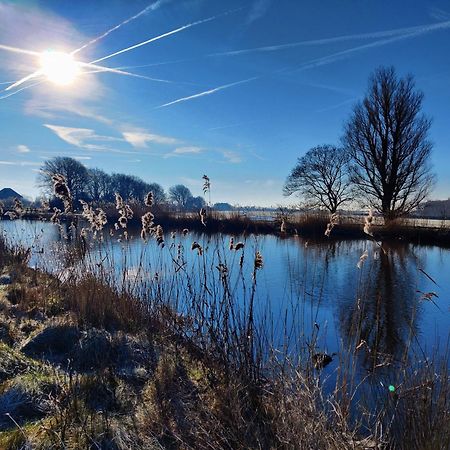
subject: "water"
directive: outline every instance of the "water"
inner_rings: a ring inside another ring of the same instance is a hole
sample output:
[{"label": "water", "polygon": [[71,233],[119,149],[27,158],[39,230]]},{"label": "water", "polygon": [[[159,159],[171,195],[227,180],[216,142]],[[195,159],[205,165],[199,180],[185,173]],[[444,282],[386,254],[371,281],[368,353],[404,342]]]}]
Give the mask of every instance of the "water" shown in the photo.
[{"label": "water", "polygon": [[[308,241],[298,237],[282,238],[270,235],[245,237],[245,262],[241,270],[239,263],[241,253],[228,250],[230,235],[211,235],[192,233],[185,237],[178,233],[174,241],[166,232],[166,246],[162,249],[153,241],[146,244],[135,235],[129,242],[118,242],[118,236],[105,238],[104,244],[92,243],[91,258],[109,267],[115,279],[133,286],[138,294],[146,293],[148,299],[158,295],[166,295],[177,309],[184,312],[194,299],[202,302],[223,295],[218,263],[227,264],[229,288],[236,305],[246,312],[252,292],[254,252],[259,249],[264,259],[264,267],[256,273],[255,316],[266,329],[268,344],[294,352],[306,351],[314,345],[314,350],[341,355],[350,342],[358,346],[357,362],[363,374],[377,367],[388,367],[403,358],[405,350],[421,358],[445,354],[449,337],[450,308],[450,250],[433,246],[422,246],[399,242],[384,242],[381,247],[370,240],[320,241]],[[57,226],[45,222],[3,221],[0,225],[3,234],[10,240],[34,248],[30,265],[61,273],[67,270],[63,262],[57,258],[57,249],[68,242],[61,238]],[[175,271],[178,245],[183,247],[185,263],[179,271]],[[193,241],[198,241],[205,251],[203,257],[190,249]],[[337,358],[326,369],[331,375],[337,366]],[[149,282],[155,278],[159,280],[162,293]],[[360,258],[367,250],[367,256],[361,267],[357,267]],[[208,275],[208,282],[203,283],[204,272]],[[244,238],[234,235],[235,243]],[[128,268],[124,278],[123,267]]]}]

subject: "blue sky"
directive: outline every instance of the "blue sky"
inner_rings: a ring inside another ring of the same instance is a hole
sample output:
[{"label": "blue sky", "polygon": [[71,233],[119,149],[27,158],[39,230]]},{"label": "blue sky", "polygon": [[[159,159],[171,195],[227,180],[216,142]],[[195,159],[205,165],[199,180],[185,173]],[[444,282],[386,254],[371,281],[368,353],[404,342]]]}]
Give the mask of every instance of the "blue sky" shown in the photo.
[{"label": "blue sky", "polygon": [[[207,173],[212,181],[212,200],[241,204],[277,205],[295,203],[295,198],[282,198],[282,184],[298,158],[313,146],[326,143],[337,144],[353,105],[366,91],[369,74],[380,65],[394,65],[400,75],[412,72],[419,88],[425,93],[424,111],[433,118],[431,138],[434,143],[433,163],[438,179],[433,198],[450,197],[450,88],[450,5],[448,1],[339,0],[196,0],[122,1],[118,0],[74,1],[57,0],[8,2],[0,0],[0,58],[0,158],[0,187],[9,186],[28,196],[37,196],[36,173],[45,158],[61,155],[76,157],[88,167],[137,175],[150,182],[158,182],[165,188],[178,183],[186,184],[196,196],[201,194],[202,174]],[[103,72],[85,66],[71,85],[59,86],[41,77],[31,79],[6,92],[8,85],[40,69],[39,53],[48,50],[71,52],[94,40],[73,57],[78,61],[91,62],[156,37],[149,43],[100,61],[96,64],[131,74]]]}]

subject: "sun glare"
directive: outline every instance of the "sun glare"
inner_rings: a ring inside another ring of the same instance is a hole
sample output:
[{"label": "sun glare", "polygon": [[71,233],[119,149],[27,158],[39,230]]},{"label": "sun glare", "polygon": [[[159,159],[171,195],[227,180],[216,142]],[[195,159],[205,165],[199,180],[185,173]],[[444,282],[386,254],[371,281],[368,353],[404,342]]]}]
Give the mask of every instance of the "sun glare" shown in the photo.
[{"label": "sun glare", "polygon": [[42,73],[46,76],[48,80],[58,85],[63,86],[69,85],[73,83],[80,71],[79,64],[73,59],[72,55],[56,51],[46,51],[41,54],[41,58],[40,60]]}]

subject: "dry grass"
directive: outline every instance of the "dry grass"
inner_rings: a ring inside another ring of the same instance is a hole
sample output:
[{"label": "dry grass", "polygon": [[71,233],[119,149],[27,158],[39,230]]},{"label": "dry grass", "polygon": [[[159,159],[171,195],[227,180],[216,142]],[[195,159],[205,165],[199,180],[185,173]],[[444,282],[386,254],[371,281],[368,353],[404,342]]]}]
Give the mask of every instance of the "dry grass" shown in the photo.
[{"label": "dry grass", "polygon": [[[0,344],[0,405],[4,394],[20,386],[24,403],[50,405],[41,416],[26,417],[22,411],[0,430],[0,448],[7,450],[20,448],[191,449],[359,449],[374,448],[411,449],[444,449],[450,447],[450,385],[446,361],[437,363],[404,360],[399,368],[395,395],[380,392],[374,404],[355,401],[354,366],[342,360],[334,392],[324,395],[320,370],[314,369],[311,359],[314,345],[310,345],[310,354],[293,363],[287,353],[277,353],[277,358],[266,358],[268,337],[254,319],[253,305],[259,270],[263,268],[263,256],[257,249],[252,256],[253,271],[245,308],[236,303],[231,293],[229,274],[232,267],[226,259],[217,264],[208,263],[209,251],[198,244],[196,273],[186,271],[182,251],[174,252],[174,279],[164,281],[155,276],[137,292],[133,284],[117,284],[105,263],[90,262],[97,270],[90,270],[87,261],[82,273],[74,272],[62,279],[26,267],[28,252],[17,247],[12,249],[0,239],[0,269],[14,274],[14,283],[8,287],[0,312],[13,339],[12,345]],[[77,336],[66,351],[50,346],[63,354],[53,356],[52,365],[36,353],[32,358],[25,356],[26,344],[56,323],[75,329]],[[91,257],[85,241],[82,249],[75,247],[66,262],[72,266]],[[180,219],[180,227],[203,226],[198,214]],[[203,218],[208,228],[221,227],[222,219],[210,215]],[[231,242],[227,251],[243,256],[246,246]],[[317,227],[317,217],[301,223],[299,230]],[[174,306],[191,299],[190,305],[181,316]],[[287,234],[294,230],[291,218],[282,218]],[[325,215],[319,232],[322,238],[330,219]],[[131,214],[122,203],[120,216],[130,220]],[[356,355],[356,342],[351,342],[345,352]],[[241,227],[248,218],[236,217],[235,225]],[[27,372],[38,374],[33,381],[22,375]],[[337,222],[332,228],[331,237],[343,225]],[[158,224],[164,224],[164,216],[156,214]],[[98,223],[95,214],[91,214],[94,224]],[[133,208],[134,218],[141,213]],[[202,281],[197,287],[195,278]],[[141,212],[148,213],[148,205]],[[354,333],[361,336],[361,328]]]}]

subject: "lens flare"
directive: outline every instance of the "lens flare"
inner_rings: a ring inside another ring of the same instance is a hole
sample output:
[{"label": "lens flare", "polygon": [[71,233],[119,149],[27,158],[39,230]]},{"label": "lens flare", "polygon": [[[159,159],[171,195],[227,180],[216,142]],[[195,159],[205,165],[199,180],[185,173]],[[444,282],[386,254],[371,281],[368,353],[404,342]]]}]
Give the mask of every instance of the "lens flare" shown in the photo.
[{"label": "lens flare", "polygon": [[50,81],[61,86],[66,86],[72,84],[75,80],[80,72],[79,64],[73,59],[72,55],[66,53],[55,51],[46,51],[41,54],[40,62],[42,74]]}]

